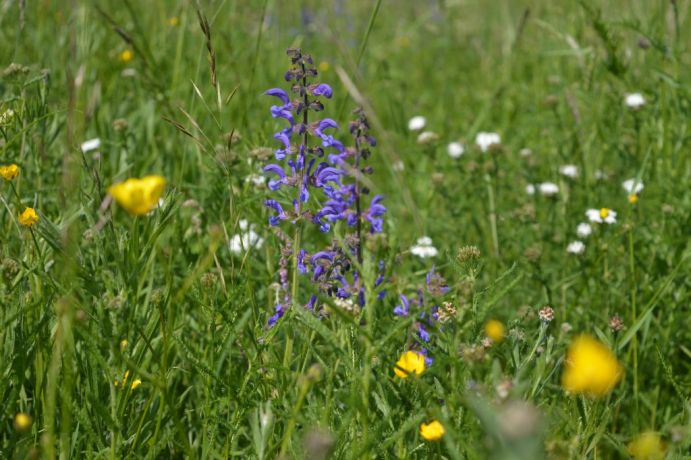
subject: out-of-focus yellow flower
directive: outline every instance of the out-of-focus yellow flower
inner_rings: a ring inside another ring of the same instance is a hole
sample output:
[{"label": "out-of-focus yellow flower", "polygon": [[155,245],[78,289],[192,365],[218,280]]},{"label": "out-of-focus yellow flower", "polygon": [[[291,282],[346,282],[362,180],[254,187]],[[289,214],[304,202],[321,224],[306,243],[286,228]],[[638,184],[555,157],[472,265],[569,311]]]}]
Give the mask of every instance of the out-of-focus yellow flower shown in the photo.
[{"label": "out-of-focus yellow flower", "polygon": [[329,62],[325,61],[321,61],[318,67],[321,72],[326,72],[330,69],[330,65]]},{"label": "out-of-focus yellow flower", "polygon": [[122,207],[131,214],[136,215],[142,215],[146,214],[156,207],[165,187],[166,181],[162,176],[157,176],[153,175],[140,178],[132,178],[120,183],[117,183],[109,187],[108,191],[118,203]]},{"label": "out-of-focus yellow flower", "polygon": [[485,335],[489,338],[495,343],[499,343],[503,341],[505,336],[505,328],[502,322],[494,319],[486,321],[484,328]]},{"label": "out-of-focus yellow flower", "polygon": [[410,45],[410,38],[407,36],[401,36],[397,38],[397,44],[402,48],[408,48]]},{"label": "out-of-focus yellow flower", "polygon": [[636,204],[638,201],[638,195],[634,193],[628,195],[628,200],[631,205]]},{"label": "out-of-focus yellow flower", "polygon": [[0,177],[8,181],[10,181],[14,179],[18,176],[20,172],[20,168],[15,164],[9,164],[11,165],[0,166]]},{"label": "out-of-focus yellow flower", "polygon": [[16,414],[14,421],[14,427],[17,431],[24,432],[28,431],[31,427],[32,423],[32,418],[28,414],[21,412]]},{"label": "out-of-focus yellow flower", "polygon": [[595,397],[603,396],[612,391],[623,375],[623,368],[609,348],[591,336],[584,334],[574,339],[567,352],[565,364],[565,370],[562,376],[562,385],[569,393],[584,394]]},{"label": "out-of-focus yellow flower", "polygon": [[662,440],[659,434],[655,432],[646,432],[639,435],[628,444],[627,448],[630,455],[636,460],[662,460],[665,458],[666,450],[666,445]]},{"label": "out-of-focus yellow flower", "polygon": [[[116,379],[114,382],[114,386],[117,388],[122,386],[124,388],[127,383],[130,374],[129,370],[126,370],[123,376],[122,382]],[[142,382],[141,379],[134,379],[130,385],[130,389],[134,390],[141,385]]]},{"label": "out-of-focus yellow flower", "polygon": [[420,426],[420,433],[423,438],[428,441],[437,441],[441,439],[445,433],[445,430],[442,424],[439,421],[435,420],[427,424],[423,422]]},{"label": "out-of-focus yellow flower", "polygon": [[167,21],[169,26],[174,27],[178,25],[179,23],[179,18],[176,16],[172,16]]},{"label": "out-of-focus yellow flower", "polygon": [[123,352],[127,349],[128,345],[129,344],[127,339],[122,339],[119,345],[120,347],[120,351]]},{"label": "out-of-focus yellow flower", "polygon": [[134,58],[134,54],[130,49],[126,49],[121,52],[120,52],[118,58],[119,56],[120,61],[124,63],[129,63]]},{"label": "out-of-focus yellow flower", "polygon": [[39,217],[35,209],[31,208],[26,208],[19,216],[18,220],[21,225],[27,227],[31,227],[39,221]]},{"label": "out-of-focus yellow flower", "polygon": [[407,351],[401,355],[394,368],[395,375],[400,378],[407,378],[409,374],[414,373],[418,375],[422,374],[425,370],[425,358],[423,354],[415,351]]}]

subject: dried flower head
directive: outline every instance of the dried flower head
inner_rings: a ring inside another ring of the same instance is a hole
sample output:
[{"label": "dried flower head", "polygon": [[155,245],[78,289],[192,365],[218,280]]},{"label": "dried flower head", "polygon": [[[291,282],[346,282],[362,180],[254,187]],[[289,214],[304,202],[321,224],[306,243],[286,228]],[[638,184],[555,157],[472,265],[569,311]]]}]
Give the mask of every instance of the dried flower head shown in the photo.
[{"label": "dried flower head", "polygon": [[460,263],[465,263],[475,261],[479,259],[481,255],[480,251],[477,247],[472,245],[467,245],[469,246],[464,246],[459,249],[457,254],[457,258]]},{"label": "dried flower head", "polygon": [[618,332],[622,330],[625,326],[623,320],[617,315],[613,315],[609,320],[608,324],[610,328],[613,332]]},{"label": "dried flower head", "polygon": [[538,316],[541,321],[545,323],[550,323],[554,318],[554,310],[549,306],[545,306],[539,310]]}]

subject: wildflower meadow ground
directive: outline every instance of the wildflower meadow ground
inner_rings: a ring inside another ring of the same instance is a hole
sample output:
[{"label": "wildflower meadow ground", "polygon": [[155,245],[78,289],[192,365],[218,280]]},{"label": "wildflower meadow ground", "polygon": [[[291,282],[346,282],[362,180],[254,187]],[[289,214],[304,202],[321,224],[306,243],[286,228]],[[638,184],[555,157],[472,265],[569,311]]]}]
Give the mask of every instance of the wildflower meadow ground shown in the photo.
[{"label": "wildflower meadow ground", "polygon": [[561,459],[691,459],[691,2],[687,0],[446,0],[414,1],[6,0],[0,2],[0,458],[307,459],[419,458],[520,460]]}]

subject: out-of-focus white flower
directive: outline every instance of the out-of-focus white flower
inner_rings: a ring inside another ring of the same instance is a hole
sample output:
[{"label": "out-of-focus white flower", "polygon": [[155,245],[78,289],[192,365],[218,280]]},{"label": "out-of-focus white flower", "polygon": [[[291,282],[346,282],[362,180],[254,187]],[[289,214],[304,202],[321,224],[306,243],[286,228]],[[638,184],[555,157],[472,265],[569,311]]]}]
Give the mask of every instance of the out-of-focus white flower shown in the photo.
[{"label": "out-of-focus white flower", "polygon": [[534,195],[535,193],[535,186],[532,184],[528,184],[525,189],[527,194],[530,195]]},{"label": "out-of-focus white flower", "polygon": [[432,239],[426,236],[424,236],[417,239],[415,246],[414,244],[410,249],[411,253],[421,258],[425,258],[434,257],[438,254],[438,250],[432,245]]},{"label": "out-of-focus white flower", "polygon": [[423,129],[426,125],[426,118],[422,116],[414,116],[409,120],[408,125],[408,129],[412,131],[418,131]]},{"label": "out-of-focus white flower", "polygon": [[643,190],[644,186],[643,182],[642,182],[633,178],[626,180],[621,185],[628,194],[638,194]]},{"label": "out-of-focus white flower", "polygon": [[540,184],[539,185],[539,190],[542,195],[547,196],[551,196],[555,195],[559,192],[559,188],[556,184],[549,182],[545,182]]},{"label": "out-of-focus white flower", "polygon": [[1,114],[0,115],[0,125],[4,125],[9,123],[14,117],[15,113],[12,109],[7,109]]},{"label": "out-of-focus white flower", "polygon": [[436,133],[429,131],[424,131],[418,135],[417,142],[418,144],[425,145],[430,144],[436,142],[439,138],[439,137]]},{"label": "out-of-focus white flower", "polygon": [[475,142],[484,154],[492,145],[498,144],[502,143],[499,134],[492,132],[479,132],[476,136]]},{"label": "out-of-focus white flower", "polygon": [[581,254],[583,253],[585,249],[585,245],[582,241],[576,240],[570,243],[569,243],[566,249],[568,253],[575,254]]},{"label": "out-of-focus white flower", "polygon": [[241,231],[241,233],[232,236],[229,242],[229,249],[232,254],[240,254],[248,251],[253,248],[260,249],[264,241],[252,228],[252,227],[247,220],[240,220],[238,224]]},{"label": "out-of-focus white flower", "polygon": [[452,158],[458,158],[464,154],[465,153],[465,149],[463,145],[459,142],[452,142],[448,144],[447,151],[448,155]]},{"label": "out-of-focus white flower", "polygon": [[576,165],[568,164],[569,165],[564,165],[559,168],[559,172],[563,175],[570,178],[574,179],[578,177],[579,173],[578,167]]},{"label": "out-of-focus white flower", "polygon": [[122,70],[121,74],[123,77],[132,78],[137,76],[137,72],[135,68],[126,68]]},{"label": "out-of-focus white flower", "polygon": [[405,169],[405,165],[402,160],[401,162],[400,160],[395,162],[392,165],[392,169],[397,172],[401,172]]},{"label": "out-of-focus white flower", "polygon": [[645,104],[645,100],[642,94],[638,93],[631,93],[625,95],[625,105],[632,109],[637,109]]},{"label": "out-of-focus white flower", "polygon": [[602,170],[598,169],[594,172],[594,176],[596,180],[603,180],[607,179],[607,174]]},{"label": "out-of-focus white flower", "polygon": [[81,144],[81,148],[82,152],[86,153],[97,149],[100,148],[101,142],[100,138],[95,138],[86,141]]},{"label": "out-of-focus white flower", "polygon": [[585,238],[592,234],[592,227],[587,223],[580,223],[577,227],[576,234],[581,238]]},{"label": "out-of-focus white flower", "polygon": [[266,185],[265,178],[264,176],[257,174],[251,174],[245,177],[245,182],[253,184],[256,187],[260,188],[265,186]]},{"label": "out-of-focus white flower", "polygon": [[529,148],[524,148],[520,150],[519,154],[520,156],[525,158],[530,157],[533,153],[533,151]]},{"label": "out-of-focus white flower", "polygon": [[616,223],[616,217],[617,213],[609,208],[603,208],[599,209],[588,209],[585,214],[586,216],[591,222],[612,224]]}]

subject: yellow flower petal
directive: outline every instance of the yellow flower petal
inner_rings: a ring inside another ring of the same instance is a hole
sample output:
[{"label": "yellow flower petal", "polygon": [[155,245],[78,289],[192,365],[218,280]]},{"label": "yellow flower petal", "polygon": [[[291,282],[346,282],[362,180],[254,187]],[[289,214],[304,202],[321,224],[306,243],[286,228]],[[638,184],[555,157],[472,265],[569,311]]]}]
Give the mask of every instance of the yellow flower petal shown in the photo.
[{"label": "yellow flower petal", "polygon": [[441,439],[445,433],[445,430],[442,424],[438,421],[434,420],[428,424],[422,423],[420,426],[420,433],[423,438],[428,441],[436,441]]},{"label": "yellow flower petal", "polygon": [[39,221],[39,217],[36,211],[32,208],[26,208],[19,216],[18,220],[21,225],[27,227],[31,227]]},{"label": "yellow flower petal", "polygon": [[413,373],[419,375],[421,375],[425,370],[425,359],[423,354],[415,351],[407,351],[401,355],[394,368],[395,375],[400,378],[407,378],[409,374]]},{"label": "yellow flower petal", "polygon": [[505,335],[505,328],[502,322],[492,319],[485,323],[484,330],[486,336],[496,343],[500,343],[504,339]]},{"label": "yellow flower petal", "polygon": [[120,183],[115,184],[109,187],[108,191],[118,203],[121,206],[129,213],[135,215],[145,215],[156,207],[163,193],[167,181],[161,176],[153,176],[146,176],[140,179],[136,178],[132,178]]},{"label": "yellow flower petal", "polygon": [[20,168],[15,164],[9,164],[11,165],[0,166],[0,176],[5,180],[10,181],[14,179],[18,176],[20,172]]},{"label": "yellow flower petal", "polygon": [[666,445],[662,440],[659,434],[654,432],[646,432],[639,435],[632,441],[628,444],[627,448],[630,455],[636,460],[662,460],[665,458],[666,450]]},{"label": "yellow flower petal", "polygon": [[581,335],[572,342],[567,353],[564,372],[562,376],[562,385],[567,391],[577,394],[584,394],[595,397],[603,396],[609,393],[621,379],[623,374],[623,369],[614,354],[603,344],[589,335]]}]

